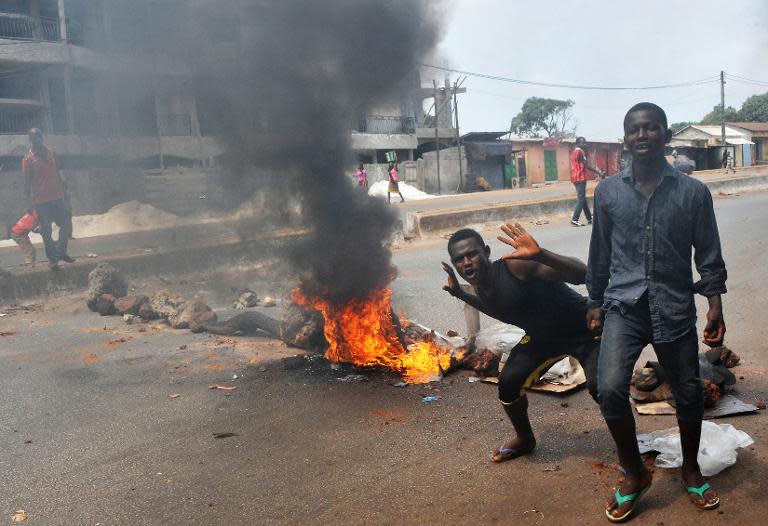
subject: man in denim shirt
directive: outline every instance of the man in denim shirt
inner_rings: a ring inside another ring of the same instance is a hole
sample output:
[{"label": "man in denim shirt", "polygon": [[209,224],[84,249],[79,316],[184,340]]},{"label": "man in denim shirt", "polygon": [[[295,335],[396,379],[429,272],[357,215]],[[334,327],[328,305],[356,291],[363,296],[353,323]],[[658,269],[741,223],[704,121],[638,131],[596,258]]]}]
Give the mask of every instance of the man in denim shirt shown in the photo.
[{"label": "man in denim shirt", "polygon": [[[629,519],[638,498],[651,486],[651,474],[643,465],[637,446],[634,419],[629,401],[629,386],[634,366],[643,348],[651,343],[666,372],[675,398],[683,453],[682,479],[691,501],[703,510],[718,507],[719,498],[702,477],[697,461],[703,412],[702,387],[699,377],[694,292],[707,297],[709,304],[703,342],[711,346],[721,345],[725,331],[720,294],[725,293],[726,271],[710,192],[702,182],[674,170],[664,159],[664,147],[671,137],[664,111],[652,103],[640,103],[630,109],[624,120],[625,144],[634,157],[631,165],[618,175],[600,183],[595,192],[595,211],[588,266],[587,283],[590,299],[587,322],[592,330],[603,334],[598,365],[598,388],[601,410],[614,440],[625,477],[607,505],[606,516],[612,523]],[[694,285],[691,266],[692,251],[700,280]]]}]

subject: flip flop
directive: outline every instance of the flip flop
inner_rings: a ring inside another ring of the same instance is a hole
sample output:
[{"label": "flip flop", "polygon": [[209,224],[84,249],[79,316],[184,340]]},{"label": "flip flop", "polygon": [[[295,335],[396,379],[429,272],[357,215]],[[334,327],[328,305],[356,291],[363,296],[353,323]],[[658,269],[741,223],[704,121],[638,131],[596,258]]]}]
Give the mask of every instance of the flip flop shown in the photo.
[{"label": "flip flop", "polygon": [[[492,455],[492,461],[495,463],[499,463],[514,459],[528,454],[532,452],[532,449],[527,451],[519,449],[513,448],[508,448],[501,446],[497,452]],[[496,460],[493,458],[497,456],[502,457],[500,460]]]},{"label": "flip flop", "polygon": [[[687,491],[689,495],[689,500],[700,509],[705,510],[709,510],[717,508],[720,504],[720,500],[719,495],[712,503],[707,503],[704,494],[706,491],[712,489],[710,484],[706,481],[702,486],[698,487],[686,487],[686,491]],[[705,503],[701,504],[691,499],[690,498],[691,494],[695,494],[704,499]]]},{"label": "flip flop", "polygon": [[627,521],[632,515],[636,505],[639,501],[651,487],[651,482],[648,485],[639,491],[631,493],[627,495],[621,495],[620,489],[616,489],[614,496],[618,507],[619,507],[628,502],[632,502],[632,506],[622,515],[617,517],[612,514],[612,510],[606,509],[605,514],[608,520],[613,523],[619,523]]}]

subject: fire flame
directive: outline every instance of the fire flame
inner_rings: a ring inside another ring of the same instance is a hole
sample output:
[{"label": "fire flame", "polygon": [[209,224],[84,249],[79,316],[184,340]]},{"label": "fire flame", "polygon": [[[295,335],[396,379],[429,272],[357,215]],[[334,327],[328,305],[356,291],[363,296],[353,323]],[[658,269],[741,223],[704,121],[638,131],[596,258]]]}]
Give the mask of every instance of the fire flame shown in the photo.
[{"label": "fire flame", "polygon": [[334,305],[320,298],[305,296],[298,288],[291,293],[296,304],[313,308],[322,314],[325,322],[324,333],[329,346],[325,354],[326,359],[336,362],[345,362],[360,366],[380,366],[398,372],[407,383],[427,383],[450,366],[450,352],[433,341],[421,341],[404,348],[400,340],[392,318],[391,301],[392,291],[387,288],[376,289],[366,300],[353,300],[342,306]]}]

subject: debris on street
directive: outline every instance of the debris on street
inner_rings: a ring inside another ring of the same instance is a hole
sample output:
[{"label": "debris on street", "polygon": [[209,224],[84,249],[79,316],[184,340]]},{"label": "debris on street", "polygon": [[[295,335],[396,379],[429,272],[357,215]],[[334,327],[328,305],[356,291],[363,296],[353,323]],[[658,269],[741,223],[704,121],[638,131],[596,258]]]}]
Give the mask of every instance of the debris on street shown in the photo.
[{"label": "debris on street", "polygon": [[360,374],[350,374],[341,378],[337,378],[338,381],[347,383],[352,382],[365,382],[369,380],[367,376]]},{"label": "debris on street", "polygon": [[169,397],[170,400],[174,400],[180,397],[182,395],[178,394],[170,394]]},{"label": "debris on street", "polygon": [[249,289],[245,289],[240,292],[238,299],[232,305],[233,309],[238,310],[243,310],[248,308],[258,306],[258,298],[257,294],[253,291]]},{"label": "debris on street", "polygon": [[426,396],[421,399],[421,403],[425,404],[434,402],[438,401],[443,398],[440,396],[432,395],[430,396]]},{"label": "debris on street", "polygon": [[114,309],[114,299],[126,296],[127,292],[127,285],[121,273],[114,267],[108,263],[97,263],[95,268],[88,275],[88,288],[86,294],[86,303],[90,310],[97,312],[103,315],[102,311],[108,311],[109,298],[103,296],[111,296],[112,310]]},{"label": "debris on street", "polygon": [[277,303],[275,299],[273,297],[269,296],[265,296],[265,297],[261,302],[262,306],[267,307],[275,307]]},{"label": "debris on street", "polygon": [[236,433],[232,432],[214,432],[212,434],[215,439],[222,439],[240,436]]},{"label": "debris on street", "polygon": [[[717,424],[703,420],[698,457],[699,464],[703,476],[707,477],[715,475],[724,469],[735,464],[737,459],[737,449],[744,448],[753,444],[753,439],[746,433],[737,429],[729,424]],[[682,466],[682,454],[679,431],[676,427],[645,434],[638,434],[637,439],[641,454],[655,451],[660,454],[656,457],[655,466],[663,468],[676,468]]]},{"label": "debris on street", "polygon": [[11,523],[20,523],[26,521],[28,518],[28,513],[24,510],[23,509],[19,509],[14,512],[10,519]]},{"label": "debris on street", "polygon": [[230,392],[235,390],[238,388],[235,386],[225,386],[217,384],[213,384],[208,387],[211,390],[220,390]]}]

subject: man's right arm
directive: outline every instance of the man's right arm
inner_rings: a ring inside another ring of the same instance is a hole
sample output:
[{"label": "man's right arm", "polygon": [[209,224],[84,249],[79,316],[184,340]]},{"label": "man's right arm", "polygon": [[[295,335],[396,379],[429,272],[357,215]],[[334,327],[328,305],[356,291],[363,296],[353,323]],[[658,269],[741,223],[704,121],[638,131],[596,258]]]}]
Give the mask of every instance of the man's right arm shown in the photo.
[{"label": "man's right arm", "polygon": [[27,158],[25,156],[22,160],[22,170],[24,177],[24,189],[25,193],[26,203],[32,206],[31,191],[31,167]]},{"label": "man's right arm", "polygon": [[594,332],[600,332],[602,328],[602,307],[604,299],[604,292],[607,287],[610,275],[611,241],[612,222],[605,210],[603,204],[603,185],[598,185],[595,191],[594,198],[593,228],[591,236],[587,269],[586,282],[589,295],[589,301],[587,317],[588,328]]}]

